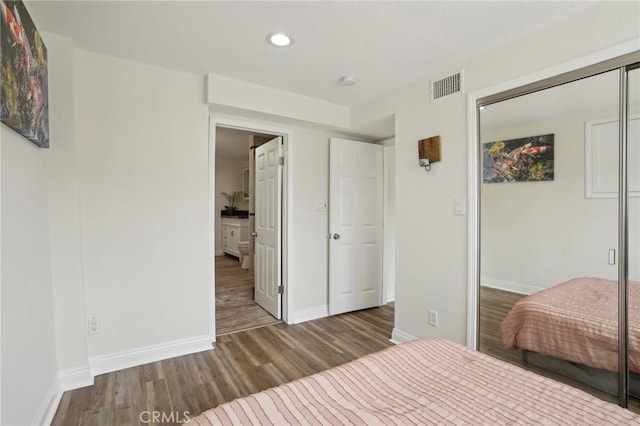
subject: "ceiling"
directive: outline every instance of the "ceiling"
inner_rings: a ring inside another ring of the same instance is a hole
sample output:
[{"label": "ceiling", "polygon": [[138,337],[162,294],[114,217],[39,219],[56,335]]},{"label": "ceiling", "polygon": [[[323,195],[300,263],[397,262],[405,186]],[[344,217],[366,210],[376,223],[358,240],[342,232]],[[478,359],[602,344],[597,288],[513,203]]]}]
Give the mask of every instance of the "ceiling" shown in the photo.
[{"label": "ceiling", "polygon": [[[574,1],[451,2],[441,1],[363,1],[353,2],[331,1],[250,2],[242,1],[107,1],[27,1],[27,6],[38,29],[72,37],[77,47],[172,69],[203,75],[210,72],[349,106],[357,104],[392,90],[453,62],[472,55],[483,49],[550,23],[589,6],[592,2]],[[289,48],[276,48],[266,44],[266,35],[276,31],[284,31],[295,39]],[[353,75],[359,80],[356,86],[341,86],[338,82],[342,75]]]},{"label": "ceiling", "polygon": [[270,135],[268,135],[232,128],[217,126],[216,129],[216,159],[229,160],[249,160],[249,139],[251,135],[270,137]]}]

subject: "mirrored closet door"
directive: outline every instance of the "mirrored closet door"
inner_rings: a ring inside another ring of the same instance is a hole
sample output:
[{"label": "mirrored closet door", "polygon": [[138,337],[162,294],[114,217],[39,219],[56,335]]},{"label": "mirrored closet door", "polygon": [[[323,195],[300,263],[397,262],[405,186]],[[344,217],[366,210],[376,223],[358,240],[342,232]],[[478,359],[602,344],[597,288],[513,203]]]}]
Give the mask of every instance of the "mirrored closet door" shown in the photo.
[{"label": "mirrored closet door", "polygon": [[[479,182],[479,233],[480,269],[478,347],[483,352],[585,390],[605,400],[624,403],[628,387],[635,396],[635,387],[640,385],[633,368],[628,379],[618,373],[620,364],[619,349],[626,343],[640,344],[640,301],[628,304],[628,316],[638,315],[638,332],[620,341],[619,319],[625,320],[626,297],[619,297],[621,267],[626,268],[625,282],[631,293],[637,284],[640,259],[639,239],[638,193],[632,189],[640,183],[638,172],[638,78],[636,70],[630,72],[627,87],[629,112],[627,141],[628,165],[621,170],[620,117],[621,69],[614,69],[567,82],[555,82],[546,89],[479,103],[479,157],[481,161]],[[623,171],[631,189],[622,203],[618,194]],[[625,239],[621,240],[621,208],[627,209]],[[630,407],[640,407],[632,395]]]},{"label": "mirrored closet door", "polygon": [[628,231],[627,272],[629,281],[628,286],[628,340],[627,362],[629,369],[629,383],[630,391],[628,405],[632,410],[640,412],[640,353],[640,68],[630,67],[627,73],[626,87],[628,104],[627,109],[627,182],[628,188],[626,202],[628,212],[627,217]]}]

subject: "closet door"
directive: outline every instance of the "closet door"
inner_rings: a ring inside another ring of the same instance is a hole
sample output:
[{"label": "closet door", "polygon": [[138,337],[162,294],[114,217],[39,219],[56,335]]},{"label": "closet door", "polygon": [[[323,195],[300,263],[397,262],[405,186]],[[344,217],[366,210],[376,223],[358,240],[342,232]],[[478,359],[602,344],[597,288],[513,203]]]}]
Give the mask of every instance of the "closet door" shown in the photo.
[{"label": "closet door", "polygon": [[626,104],[623,108],[626,116],[626,129],[622,129],[626,136],[626,156],[626,178],[621,175],[621,182],[626,184],[626,200],[620,207],[626,209],[626,230],[621,230],[626,236],[626,255],[625,262],[621,263],[621,275],[626,275],[627,279],[628,296],[626,305],[628,321],[626,345],[627,351],[626,363],[629,371],[628,380],[629,396],[628,401],[621,397],[623,404],[628,402],[629,408],[635,411],[640,411],[640,71],[639,64],[627,67],[623,85],[627,95]]},{"label": "closet door", "polygon": [[619,72],[617,68],[612,71],[554,86],[547,89],[487,104],[479,111],[480,123],[480,264],[479,349],[496,357],[587,391],[607,401],[617,402],[619,389],[619,336],[618,242],[619,205],[617,193],[619,178]]}]

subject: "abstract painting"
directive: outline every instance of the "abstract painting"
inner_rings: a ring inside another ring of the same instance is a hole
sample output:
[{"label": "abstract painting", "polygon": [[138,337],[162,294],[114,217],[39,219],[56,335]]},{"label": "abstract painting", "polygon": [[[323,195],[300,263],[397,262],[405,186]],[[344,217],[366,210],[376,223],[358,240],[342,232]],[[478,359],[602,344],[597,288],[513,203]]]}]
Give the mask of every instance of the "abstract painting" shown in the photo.
[{"label": "abstract painting", "polygon": [[512,182],[553,181],[554,177],[554,134],[543,135],[500,141],[491,142],[483,144],[483,183]]},{"label": "abstract painting", "polygon": [[0,120],[29,140],[42,148],[49,148],[48,97],[47,62],[47,50],[23,2],[11,0],[0,0],[0,47],[1,69]]}]

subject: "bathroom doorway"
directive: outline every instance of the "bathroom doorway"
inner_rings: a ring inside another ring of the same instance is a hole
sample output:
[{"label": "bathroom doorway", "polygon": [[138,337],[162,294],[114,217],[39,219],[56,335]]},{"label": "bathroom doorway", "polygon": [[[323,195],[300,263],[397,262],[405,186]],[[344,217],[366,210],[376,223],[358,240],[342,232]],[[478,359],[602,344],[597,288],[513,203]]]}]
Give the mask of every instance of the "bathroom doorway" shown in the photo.
[{"label": "bathroom doorway", "polygon": [[[255,153],[258,147],[282,134],[273,134],[253,127],[239,126],[235,124],[212,122],[212,128],[215,132],[214,176],[213,207],[213,244],[215,249],[214,270],[214,289],[215,335],[219,336],[273,324],[282,321],[272,315],[256,302],[256,273],[262,273],[255,268],[256,261],[254,257],[256,237],[255,213],[261,207],[254,202],[259,197],[255,197]],[[283,271],[284,256],[281,254],[277,265],[279,270]],[[284,225],[286,222],[282,216],[279,221]],[[284,272],[280,285],[284,286]],[[264,281],[261,275],[257,283]]]}]

